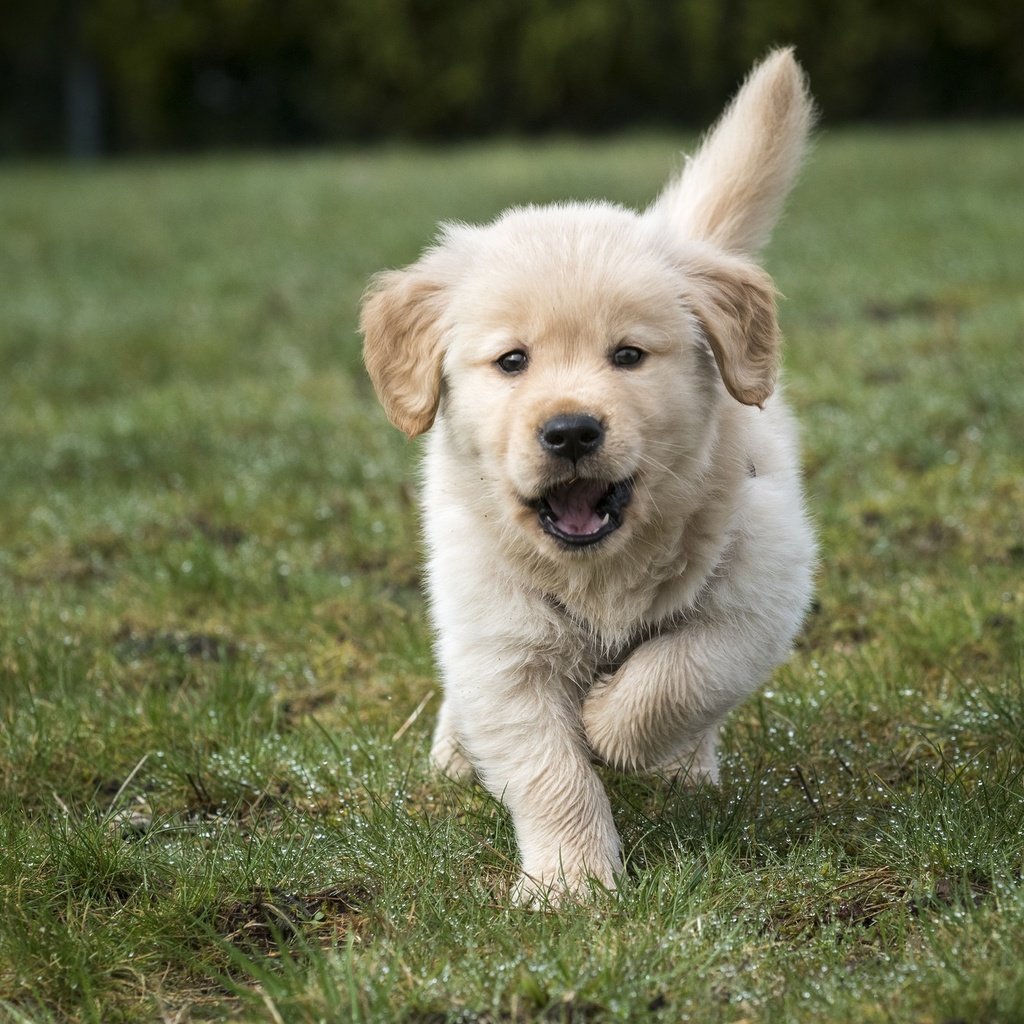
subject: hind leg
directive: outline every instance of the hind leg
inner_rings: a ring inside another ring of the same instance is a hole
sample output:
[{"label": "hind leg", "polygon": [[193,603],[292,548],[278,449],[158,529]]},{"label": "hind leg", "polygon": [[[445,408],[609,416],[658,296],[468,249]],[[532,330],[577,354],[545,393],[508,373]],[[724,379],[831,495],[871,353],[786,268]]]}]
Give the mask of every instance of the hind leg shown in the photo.
[{"label": "hind leg", "polygon": [[695,739],[688,740],[672,755],[656,767],[653,773],[677,782],[688,788],[696,788],[702,785],[718,786],[719,778],[718,747],[719,743],[719,726],[716,724]]},{"label": "hind leg", "polygon": [[458,734],[455,711],[449,698],[445,698],[442,704],[435,729],[430,754],[430,763],[435,771],[457,781],[470,781],[475,775],[474,767],[466,755]]}]

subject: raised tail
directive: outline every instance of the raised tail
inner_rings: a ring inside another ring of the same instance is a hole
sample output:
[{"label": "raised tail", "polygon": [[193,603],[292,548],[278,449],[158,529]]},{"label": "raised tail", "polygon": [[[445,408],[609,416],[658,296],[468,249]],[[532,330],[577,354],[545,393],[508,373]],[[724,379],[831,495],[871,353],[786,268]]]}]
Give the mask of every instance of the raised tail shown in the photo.
[{"label": "raised tail", "polygon": [[786,198],[796,180],[815,118],[815,110],[803,73],[790,48],[775,50],[752,70],[728,108],[704,138],[698,150],[650,208],[648,214],[668,221],[681,236],[708,242],[726,250],[754,256],[768,240]]}]

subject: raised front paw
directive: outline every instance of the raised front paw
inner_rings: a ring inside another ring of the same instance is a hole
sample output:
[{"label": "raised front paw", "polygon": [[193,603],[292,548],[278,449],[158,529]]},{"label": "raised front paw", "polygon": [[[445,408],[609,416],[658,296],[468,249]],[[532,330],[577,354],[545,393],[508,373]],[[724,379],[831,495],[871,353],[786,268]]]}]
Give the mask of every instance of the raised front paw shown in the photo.
[{"label": "raised front paw", "polygon": [[597,683],[583,703],[581,714],[588,743],[592,752],[605,763],[620,769],[644,772],[669,778],[689,787],[718,783],[718,723],[714,723],[699,731],[690,732],[679,728],[673,729],[667,712],[658,713],[641,705],[629,686],[613,676]]},{"label": "raised front paw", "polygon": [[630,707],[630,701],[614,675],[599,680],[592,688],[583,702],[581,715],[589,747],[599,759],[616,768],[634,770],[645,766],[650,757],[649,744],[645,745],[643,736],[637,734],[638,709]]}]

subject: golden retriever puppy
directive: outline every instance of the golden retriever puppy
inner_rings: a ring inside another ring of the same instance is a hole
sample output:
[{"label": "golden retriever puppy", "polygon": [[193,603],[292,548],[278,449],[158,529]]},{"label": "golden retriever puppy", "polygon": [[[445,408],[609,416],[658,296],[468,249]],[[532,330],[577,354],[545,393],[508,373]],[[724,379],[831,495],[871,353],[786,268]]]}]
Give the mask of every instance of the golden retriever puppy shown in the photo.
[{"label": "golden retriever puppy", "polygon": [[513,895],[518,901],[557,900],[596,883],[613,888],[623,862],[610,804],[593,764],[674,776],[690,782],[717,781],[717,733],[725,713],[762,684],[788,655],[811,595],[815,543],[804,509],[794,425],[775,387],[780,343],[773,282],[752,260],[765,242],[797,174],[813,118],[813,106],[792,52],[782,49],[761,62],[675,182],[643,213],[600,202],[511,209],[486,227],[449,224],[415,265],[377,275],[364,297],[361,320],[367,369],[390,420],[411,437],[428,431],[423,516],[429,556],[429,596],[445,693],[430,757],[438,769],[460,779],[473,774],[511,811],[523,867]]}]

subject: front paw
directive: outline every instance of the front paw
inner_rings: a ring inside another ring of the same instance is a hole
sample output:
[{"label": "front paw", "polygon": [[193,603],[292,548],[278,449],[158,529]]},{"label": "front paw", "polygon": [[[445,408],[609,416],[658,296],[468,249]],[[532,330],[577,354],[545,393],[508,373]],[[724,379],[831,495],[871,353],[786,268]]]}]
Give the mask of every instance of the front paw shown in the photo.
[{"label": "front paw", "polygon": [[630,729],[634,718],[622,695],[622,688],[616,684],[616,676],[609,676],[598,680],[583,701],[581,715],[588,744],[592,752],[602,761],[611,766],[622,769],[635,769],[643,765],[645,752]]},{"label": "front paw", "polygon": [[573,902],[582,902],[616,890],[616,873],[622,869],[618,860],[606,859],[599,870],[592,870],[583,865],[573,870],[535,870],[531,872],[523,871],[512,888],[511,899],[513,905],[536,910],[557,908]]},{"label": "front paw", "polygon": [[584,701],[580,712],[590,750],[604,763],[621,770],[648,772],[674,780],[688,787],[719,784],[717,722],[701,732],[693,733],[677,730],[675,734],[669,729],[665,714],[657,715],[637,706],[635,695],[614,677],[597,682]]}]

